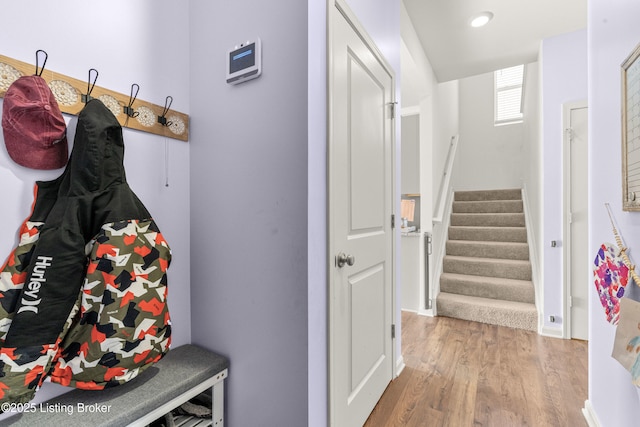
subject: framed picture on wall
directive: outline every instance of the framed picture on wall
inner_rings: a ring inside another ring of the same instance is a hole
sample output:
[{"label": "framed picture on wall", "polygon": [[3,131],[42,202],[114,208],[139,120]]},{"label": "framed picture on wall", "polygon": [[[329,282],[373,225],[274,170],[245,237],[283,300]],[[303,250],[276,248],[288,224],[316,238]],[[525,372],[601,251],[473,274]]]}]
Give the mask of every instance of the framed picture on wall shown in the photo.
[{"label": "framed picture on wall", "polygon": [[627,59],[621,64],[622,72],[622,155],[623,186],[622,190],[623,200],[623,211],[640,211],[640,58],[640,45],[638,45]]}]

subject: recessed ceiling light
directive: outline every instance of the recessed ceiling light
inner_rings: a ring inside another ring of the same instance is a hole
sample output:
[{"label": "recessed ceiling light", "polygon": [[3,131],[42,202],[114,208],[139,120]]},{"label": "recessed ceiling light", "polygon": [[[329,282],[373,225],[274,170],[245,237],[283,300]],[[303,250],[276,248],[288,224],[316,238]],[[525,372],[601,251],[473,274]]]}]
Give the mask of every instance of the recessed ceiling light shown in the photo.
[{"label": "recessed ceiling light", "polygon": [[492,20],[494,16],[492,12],[485,11],[485,12],[480,13],[472,17],[470,21],[470,25],[473,27],[481,27],[485,25]]}]

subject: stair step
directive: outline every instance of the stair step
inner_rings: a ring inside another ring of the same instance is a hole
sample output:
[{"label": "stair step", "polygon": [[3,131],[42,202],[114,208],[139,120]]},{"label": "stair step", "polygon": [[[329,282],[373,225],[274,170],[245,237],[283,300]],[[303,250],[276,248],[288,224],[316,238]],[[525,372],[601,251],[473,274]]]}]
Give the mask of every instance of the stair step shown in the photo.
[{"label": "stair step", "polygon": [[523,204],[522,200],[488,200],[486,201],[453,201],[452,213],[523,213]]},{"label": "stair step", "polygon": [[530,261],[487,258],[466,257],[446,255],[443,260],[443,273],[453,273],[479,276],[496,277],[531,281],[531,273],[531,265]]},{"label": "stair step", "polygon": [[522,200],[522,193],[521,189],[502,189],[500,190],[484,190],[462,191],[456,191],[454,194],[454,201],[474,201],[497,200]]},{"label": "stair step", "polygon": [[537,331],[538,314],[535,305],[521,302],[507,301],[441,292],[437,298],[437,315],[496,325],[528,330]]},{"label": "stair step", "polygon": [[443,259],[443,272],[440,278],[440,293],[435,301],[438,315],[510,327],[537,331],[538,314],[535,304],[535,290],[533,285],[522,194],[520,189],[502,190],[461,191],[455,192],[446,245],[446,254]]},{"label": "stair step", "polygon": [[481,227],[459,226],[449,226],[448,239],[453,240],[482,241],[516,242],[527,243],[527,236],[526,227]]},{"label": "stair step", "polygon": [[473,257],[498,258],[503,259],[508,259],[529,260],[529,248],[527,243],[517,242],[503,242],[481,241],[457,240],[448,240],[446,243],[446,255]]},{"label": "stair step", "polygon": [[535,304],[535,293],[533,283],[530,281],[501,278],[466,275],[465,274],[443,273],[440,279],[440,289],[442,292],[487,298],[521,302]]},{"label": "stair step", "polygon": [[526,226],[524,213],[452,213],[451,218],[451,225],[456,226],[491,226],[522,227]]}]

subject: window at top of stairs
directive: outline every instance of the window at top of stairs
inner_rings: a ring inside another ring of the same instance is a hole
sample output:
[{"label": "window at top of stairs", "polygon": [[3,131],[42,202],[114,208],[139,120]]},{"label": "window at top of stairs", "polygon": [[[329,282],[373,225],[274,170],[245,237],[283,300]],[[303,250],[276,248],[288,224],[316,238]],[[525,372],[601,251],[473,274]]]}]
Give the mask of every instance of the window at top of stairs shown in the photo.
[{"label": "window at top of stairs", "polygon": [[519,123],[523,122],[523,98],[524,76],[524,65],[520,65],[495,71],[495,119],[494,123],[496,126],[508,124]]}]

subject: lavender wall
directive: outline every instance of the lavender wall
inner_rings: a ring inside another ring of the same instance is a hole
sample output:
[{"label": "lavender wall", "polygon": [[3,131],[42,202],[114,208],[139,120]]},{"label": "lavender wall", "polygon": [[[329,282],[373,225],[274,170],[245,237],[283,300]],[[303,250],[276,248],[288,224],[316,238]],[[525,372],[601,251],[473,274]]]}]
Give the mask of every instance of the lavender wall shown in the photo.
[{"label": "lavender wall", "polygon": [[[173,95],[175,109],[191,114],[191,142],[166,141],[156,136],[125,130],[127,172],[131,185],[153,213],[174,250],[174,259],[169,273],[171,310],[175,329],[174,345],[191,341],[230,356],[232,365],[227,397],[228,422],[237,425],[325,425],[327,407],[326,384],[326,174],[326,113],[326,2],[279,1],[262,4],[248,0],[226,4],[194,2],[179,8],[172,1],[92,1],[69,0],[62,5],[36,0],[30,4],[28,15],[21,4],[5,5],[3,12],[9,17],[0,28],[0,40],[13,40],[2,44],[0,53],[30,63],[37,48],[49,51],[48,68],[83,80],[90,67],[100,69],[99,85],[126,93],[133,81],[141,85],[140,98],[162,104],[166,95]],[[17,202],[1,212],[0,246],[7,254],[14,243],[16,228],[28,213],[33,180],[54,178],[58,172],[35,173],[13,165],[0,149],[0,177],[6,198]],[[399,86],[399,1],[353,2],[349,2],[396,71]],[[224,53],[229,47],[256,35],[262,37],[264,52],[264,75],[257,80],[232,88],[224,82]],[[62,391],[48,386],[39,393],[40,400]],[[169,154],[169,188],[165,185],[165,152]]]},{"label": "lavender wall", "polygon": [[[308,266],[307,243],[308,217],[307,32],[307,3],[279,0],[264,2],[242,0],[231,2],[190,2],[191,107],[193,124],[191,149],[192,335],[194,343],[228,356],[231,362],[227,393],[227,423],[240,426],[305,426],[308,418]],[[263,75],[257,79],[235,86],[225,82],[225,55],[229,48],[253,37],[261,37],[263,52]]]},{"label": "lavender wall", "polygon": [[[191,170],[192,184],[192,313],[194,342],[230,356],[231,369],[227,399],[228,421],[235,425],[326,425],[327,408],[326,269],[326,2],[275,1],[264,5],[249,1],[213,5],[191,2],[191,107],[193,113]],[[399,2],[373,4],[354,1],[359,17],[386,54],[399,63],[399,17]],[[224,82],[224,51],[238,42],[257,35],[263,39],[263,77],[233,88]]]},{"label": "lavender wall", "polygon": [[[188,8],[175,8],[175,2],[164,0],[144,0],[133,2],[124,0],[94,1],[68,0],[63,3],[53,3],[43,0],[33,0],[27,4],[22,2],[8,2],[3,4],[0,28],[0,54],[28,63],[35,63],[35,50],[44,49],[49,55],[46,69],[82,80],[86,79],[89,68],[96,68],[99,72],[98,85],[127,95],[133,82],[140,84],[139,99],[162,105],[167,94],[174,96],[173,109],[189,114],[188,46]],[[168,302],[173,324],[173,346],[191,342],[190,287],[189,143],[124,128],[126,172],[129,184],[154,216],[173,251],[173,260],[168,273],[169,285]],[[6,258],[16,242],[18,227],[30,212],[34,180],[54,179],[63,171],[37,171],[18,166],[9,158],[0,132],[0,196],[4,202],[0,214],[0,264]],[[35,403],[72,389],[46,384],[37,394]],[[166,187],[165,153],[168,153],[169,186]],[[68,115],[65,120],[70,121],[69,135],[74,136],[73,119]],[[163,36],[170,27],[171,38]]]},{"label": "lavender wall", "polygon": [[[632,0],[589,0],[588,44],[589,48],[588,70],[589,77],[589,244],[592,254],[600,243],[613,241],[614,237],[604,204],[609,202],[619,229],[629,247],[628,253],[636,263],[640,260],[640,249],[638,245],[640,233],[640,213],[622,212],[621,177],[621,68],[621,64],[640,42],[640,27],[636,21],[640,13],[640,3]],[[589,400],[585,408],[590,408],[602,427],[630,427],[638,425],[640,414],[639,396],[636,389],[631,383],[631,376],[611,355],[616,328],[607,322],[596,292],[592,291],[590,300],[589,359]],[[630,297],[640,301],[640,289],[633,283],[627,287]]]},{"label": "lavender wall", "polygon": [[[584,30],[546,39],[542,42],[542,84],[543,160],[542,188],[544,223],[544,232],[540,243],[543,251],[543,273],[544,295],[544,327],[550,331],[556,330],[558,335],[562,335],[563,275],[563,254],[562,243],[554,248],[549,244],[553,240],[563,242],[563,153],[564,141],[563,136],[562,109],[563,103],[587,100],[587,32]],[[557,321],[553,324],[548,321],[549,315],[554,315]]]}]

